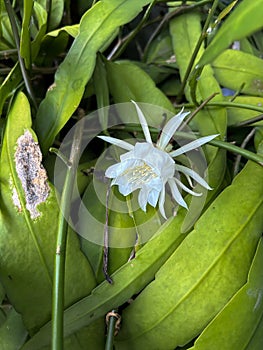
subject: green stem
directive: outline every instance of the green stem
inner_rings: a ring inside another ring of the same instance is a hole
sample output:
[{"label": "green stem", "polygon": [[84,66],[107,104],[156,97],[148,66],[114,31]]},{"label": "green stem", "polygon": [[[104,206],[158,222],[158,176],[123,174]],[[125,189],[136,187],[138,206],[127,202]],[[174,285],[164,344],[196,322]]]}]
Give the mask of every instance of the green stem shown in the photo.
[{"label": "green stem", "polygon": [[143,26],[147,20],[150,14],[152,9],[155,4],[156,0],[154,0],[148,7],[142,19],[135,29],[127,36],[117,44],[118,47],[114,49],[114,52],[109,55],[107,59],[114,60],[120,56],[124,51],[128,45],[140,31]]},{"label": "green stem", "polygon": [[214,0],[213,4],[210,10],[203,28],[201,34],[195,47],[192,55],[188,65],[183,79],[182,82],[181,88],[178,94],[177,99],[179,101],[181,101],[187,81],[191,72],[198,53],[202,44],[204,40],[207,35],[207,30],[210,24],[211,19],[218,5],[219,0]]},{"label": "green stem", "polygon": [[30,79],[27,72],[23,58],[21,57],[20,50],[20,39],[17,27],[14,11],[12,6],[9,0],[4,0],[5,4],[6,10],[8,14],[11,25],[14,38],[17,50],[19,63],[20,65],[21,72],[25,83],[25,86],[31,101],[35,109],[36,111],[37,109],[37,104],[35,99],[33,90],[31,84]]},{"label": "green stem", "polygon": [[[108,328],[107,337],[106,339],[105,350],[112,350],[113,348],[114,339],[115,327],[116,323],[118,319],[118,317],[115,317],[119,314],[117,314],[117,310],[112,310],[111,314],[113,315],[109,316],[108,323]],[[116,313],[116,316],[115,315]]]},{"label": "green stem", "polygon": [[[263,114],[263,107],[255,106],[256,105],[245,104],[228,101],[219,101],[215,102],[208,102],[206,105],[206,107],[224,107],[235,108],[239,108],[257,111]],[[192,103],[187,103],[183,104],[179,104],[174,107],[179,108],[185,107],[186,108],[195,108],[196,106]]]},{"label": "green stem", "polygon": [[67,169],[64,186],[61,198],[60,209],[60,213],[58,221],[58,229],[55,260],[53,286],[52,309],[52,350],[63,350],[63,324],[64,302],[64,291],[65,269],[66,245],[67,238],[68,222],[70,215],[71,201],[73,189],[80,153],[80,149],[84,124],[84,119],[82,119],[77,123],[73,139],[68,168]]}]

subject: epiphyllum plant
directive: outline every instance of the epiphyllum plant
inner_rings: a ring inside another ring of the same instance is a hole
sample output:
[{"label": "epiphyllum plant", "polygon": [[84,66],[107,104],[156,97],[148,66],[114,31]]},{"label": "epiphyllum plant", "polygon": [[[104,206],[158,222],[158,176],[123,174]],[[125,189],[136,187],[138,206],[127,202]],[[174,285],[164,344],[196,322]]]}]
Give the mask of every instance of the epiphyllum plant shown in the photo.
[{"label": "epiphyllum plant", "polygon": [[159,198],[159,209],[162,216],[166,219],[164,207],[165,197],[165,187],[167,183],[170,186],[172,197],[181,206],[187,208],[187,205],[178,189],[180,188],[194,196],[199,196],[203,193],[196,193],[181,182],[179,178],[179,173],[184,174],[187,179],[190,186],[193,187],[191,178],[205,188],[211,190],[210,186],[207,183],[197,172],[185,166],[177,164],[173,158],[197,148],[219,135],[213,135],[200,138],[193,141],[175,150],[171,150],[169,143],[174,134],[185,118],[190,112],[183,113],[183,110],[169,120],[164,127],[160,136],[156,144],[153,143],[146,120],[141,110],[136,103],[132,101],[135,105],[146,142],[138,142],[134,145],[122,140],[107,136],[98,136],[103,140],[112,144],[120,147],[128,151],[120,156],[120,162],[109,167],[105,172],[105,176],[113,179],[111,185],[118,185],[120,194],[126,196],[139,188],[138,202],[142,210],[146,212],[146,206],[148,202],[152,207],[156,207]]}]

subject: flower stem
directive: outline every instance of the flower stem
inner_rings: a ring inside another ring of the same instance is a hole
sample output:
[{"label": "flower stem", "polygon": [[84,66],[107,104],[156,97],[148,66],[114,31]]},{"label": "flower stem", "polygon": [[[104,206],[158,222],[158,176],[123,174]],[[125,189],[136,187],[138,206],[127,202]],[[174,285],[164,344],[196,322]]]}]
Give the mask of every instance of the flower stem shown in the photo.
[{"label": "flower stem", "polygon": [[77,123],[74,135],[72,145],[64,186],[61,198],[60,209],[61,207],[58,223],[58,229],[55,260],[53,284],[52,309],[52,350],[63,350],[63,324],[64,302],[64,291],[65,269],[66,246],[68,227],[68,222],[70,215],[71,201],[78,162],[80,155],[80,149],[84,124],[84,119],[82,119]]}]

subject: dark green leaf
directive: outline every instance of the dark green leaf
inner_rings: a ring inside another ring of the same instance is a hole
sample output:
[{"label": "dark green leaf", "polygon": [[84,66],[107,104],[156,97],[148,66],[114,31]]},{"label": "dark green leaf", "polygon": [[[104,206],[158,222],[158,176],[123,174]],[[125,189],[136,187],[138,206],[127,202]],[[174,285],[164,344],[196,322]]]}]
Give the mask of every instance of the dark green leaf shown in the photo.
[{"label": "dark green leaf", "polygon": [[22,318],[12,307],[12,309],[8,311],[8,314],[5,322],[1,325],[0,330],[0,345],[1,349],[5,350],[9,350],[20,349],[21,347],[24,343],[28,335],[22,320]]},{"label": "dark green leaf", "polygon": [[[167,97],[157,88],[154,82],[149,75],[136,65],[131,62],[127,61],[120,61],[115,63],[111,62],[107,62],[106,66],[109,85],[110,91],[114,98],[114,103],[129,102],[132,100],[139,102],[151,103],[151,104],[162,107],[170,111],[174,111],[174,107]],[[138,82],[140,82],[139,88],[138,86]]]},{"label": "dark green leaf", "polygon": [[45,154],[52,143],[55,137],[71,116],[76,109],[84,92],[85,86],[89,80],[94,69],[97,51],[101,50],[112,41],[117,29],[122,25],[130,21],[141,11],[142,7],[150,2],[149,0],[138,0],[135,2],[127,0],[107,0],[96,3],[82,18],[79,33],[74,42],[68,54],[56,73],[54,85],[49,90],[38,111],[36,122],[36,129],[42,148]]},{"label": "dark green leaf", "polygon": [[235,40],[239,40],[248,36],[259,29],[263,27],[262,20],[263,10],[263,0],[252,1],[250,0],[244,0],[239,3],[222,25],[222,26],[218,31],[213,40],[203,54],[201,58],[198,63],[198,66],[201,67],[207,64],[212,62],[220,53],[231,45]]}]

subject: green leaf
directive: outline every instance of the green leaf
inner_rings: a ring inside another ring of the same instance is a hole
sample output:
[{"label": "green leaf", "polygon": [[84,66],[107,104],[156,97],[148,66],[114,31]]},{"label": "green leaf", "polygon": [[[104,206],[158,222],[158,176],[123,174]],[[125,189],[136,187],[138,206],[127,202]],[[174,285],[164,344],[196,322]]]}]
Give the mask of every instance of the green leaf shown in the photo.
[{"label": "green leaf", "polygon": [[110,91],[113,96],[115,103],[128,102],[132,100],[139,102],[151,103],[151,104],[162,107],[170,111],[174,111],[174,107],[167,97],[157,88],[154,82],[149,75],[136,65],[131,62],[127,61],[121,61],[113,63],[108,61],[106,64],[107,74],[109,86]]},{"label": "green leaf", "polygon": [[239,3],[229,16],[224,22],[218,31],[211,43],[205,51],[202,56],[197,65],[200,67],[212,62],[219,54],[231,45],[233,41],[242,39],[248,36],[263,27],[262,20],[262,16],[263,0],[252,1],[250,0],[244,0]]},{"label": "green leaf", "polygon": [[[26,326],[31,334],[38,330],[40,326],[49,320],[51,311],[52,279],[54,258],[56,249],[55,244],[59,207],[54,189],[47,179],[45,170],[41,164],[42,156],[33,131],[31,127],[31,120],[29,104],[24,94],[20,93],[15,100],[9,114],[4,136],[0,164],[0,191],[1,195],[0,210],[0,277],[8,298],[17,311],[21,313]],[[68,244],[66,270],[66,305],[70,305],[88,293],[95,286],[95,280],[91,269],[79,248],[79,242],[74,233],[70,232],[68,239]]]},{"label": "green leaf", "polygon": [[[250,109],[241,108],[235,107],[233,108],[229,107],[228,109],[227,107],[227,112],[228,126],[232,126],[241,122],[248,120],[257,116],[259,116],[260,112],[254,111]],[[254,106],[263,106],[263,97],[259,97],[242,95],[241,96],[237,96],[234,101],[234,103],[235,103]],[[263,121],[259,121],[254,123],[251,125],[256,126],[263,125]]]},{"label": "green leaf", "polygon": [[[108,200],[108,221],[109,251],[108,272],[110,275],[122,265],[127,262],[136,243],[136,232],[139,236],[139,240],[144,243],[152,237],[161,225],[158,215],[155,209],[151,207],[147,208],[147,214],[137,208],[130,214],[128,205],[133,206],[134,200],[128,203],[128,199],[119,194],[118,190],[113,187],[110,192]],[[82,241],[82,248],[92,267],[98,282],[104,281],[105,277],[102,272],[102,263],[103,255],[106,209],[105,204],[109,183],[106,184],[95,178],[85,191],[79,213],[79,225],[80,235],[84,238]],[[105,159],[103,166],[108,167]],[[96,232],[96,240],[94,237],[94,232]],[[104,200],[104,203],[100,202]]]},{"label": "green leaf", "polygon": [[[224,308],[205,329],[198,339],[196,340],[195,345],[190,349],[195,350],[201,350],[210,349],[217,350],[221,349],[228,350],[239,349],[237,350],[248,349],[248,345],[253,338],[255,331],[259,325],[263,317],[263,301],[262,296],[263,276],[263,272],[262,268],[263,264],[263,240],[261,238],[248,275],[248,282],[238,291]],[[261,343],[263,346],[263,337]]]},{"label": "green leaf", "polygon": [[150,2],[149,0],[140,0],[133,2],[126,0],[105,0],[97,3],[88,11],[84,15],[81,20],[79,33],[72,45],[67,56],[60,66],[55,76],[55,81],[53,85],[49,90],[39,109],[36,120],[36,129],[43,152],[46,153],[53,142],[55,137],[71,116],[76,109],[83,95],[85,87],[91,76],[95,67],[96,53],[110,43],[118,28],[122,25],[130,21],[141,11],[142,7]]},{"label": "green leaf", "polygon": [[33,7],[33,0],[25,0],[23,3],[23,17],[21,33],[20,44],[20,53],[24,60],[26,69],[30,69],[31,67],[31,48],[30,31],[29,31],[31,15]]},{"label": "green leaf", "polygon": [[42,44],[42,40],[46,32],[47,24],[47,13],[45,9],[40,5],[36,2],[34,2],[34,8],[33,6],[34,15],[37,21],[37,27],[38,29],[35,35],[31,45],[32,55],[33,62],[36,58],[39,52],[41,44]]},{"label": "green leaf", "polygon": [[[48,30],[52,30],[55,28],[57,28],[61,21],[63,16],[64,6],[64,2],[66,1],[60,0],[52,0],[51,6],[51,10],[49,14]],[[49,1],[45,1],[46,3]]]},{"label": "green leaf", "polygon": [[74,24],[76,25],[65,26],[58,29],[50,32],[46,34],[46,38],[48,36],[55,37],[59,36],[61,33],[62,32],[66,32],[66,33],[74,38],[78,35],[79,31],[79,24]]},{"label": "green leaf", "polygon": [[[181,242],[184,238],[186,234],[181,234],[180,227],[184,219],[182,212],[179,212],[174,220],[168,220],[160,229],[153,238],[139,250],[134,259],[128,262],[119,269],[111,276],[114,282],[111,286],[106,280],[95,288],[90,296],[83,299],[65,311],[65,334],[69,335],[73,333],[78,329],[89,324],[106,313],[110,310],[121,305],[147,285],[153,278],[155,273]],[[40,330],[22,350],[37,350],[43,344],[48,344],[50,337],[51,328],[49,323]]]},{"label": "green leaf", "polygon": [[5,322],[1,325],[0,330],[0,345],[1,349],[9,350],[20,349],[21,347],[24,343],[26,339],[28,334],[23,323],[21,315],[20,315],[16,312],[14,308],[11,308],[8,312],[7,318]]},{"label": "green leaf", "polygon": [[9,18],[6,12],[1,9],[0,16],[0,50],[6,50],[13,49],[16,47],[10,22]]},{"label": "green leaf", "polygon": [[106,108],[102,108],[107,106],[110,104],[109,99],[109,91],[108,87],[106,70],[102,55],[98,55],[94,72],[93,79],[94,89],[96,97],[98,111],[100,123],[102,127],[102,130],[106,130],[108,125],[108,109]]},{"label": "green leaf", "polygon": [[116,349],[149,349],[156,348],[160,350],[172,349],[185,344],[195,338],[227,303],[231,298],[246,281],[248,272],[253,258],[258,241],[263,229],[263,168],[255,163],[250,161],[229,187],[222,192],[197,222],[194,230],[190,233],[156,274],[155,278],[127,308],[122,314],[123,325],[115,344]]},{"label": "green leaf", "polygon": [[242,87],[241,93],[252,95],[263,96],[263,63],[262,59],[256,57],[252,55],[245,53],[241,51],[233,50],[227,50],[214,60],[212,65],[215,73],[215,77],[221,85],[221,86],[229,88],[233,90],[238,90]]},{"label": "green leaf", "polygon": [[5,79],[0,87],[0,115],[2,115],[2,111],[4,106],[4,104],[8,97],[12,96],[18,87],[18,86],[22,79],[22,76],[20,68],[18,61],[11,70]]}]

